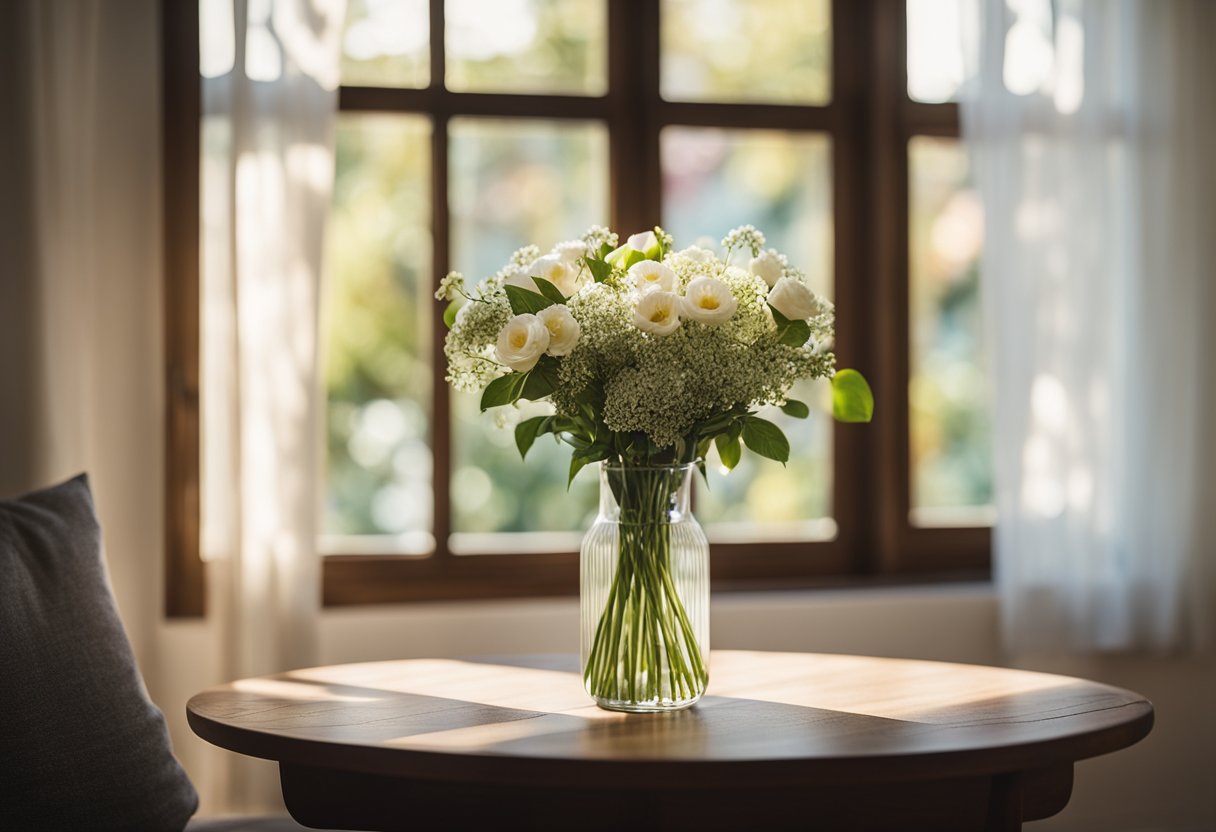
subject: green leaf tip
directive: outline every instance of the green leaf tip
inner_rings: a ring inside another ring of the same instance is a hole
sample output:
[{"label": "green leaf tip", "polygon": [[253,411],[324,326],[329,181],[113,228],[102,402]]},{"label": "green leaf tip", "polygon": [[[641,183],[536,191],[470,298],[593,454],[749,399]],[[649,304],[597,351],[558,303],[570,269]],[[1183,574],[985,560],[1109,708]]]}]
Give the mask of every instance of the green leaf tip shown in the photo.
[{"label": "green leaf tip", "polygon": [[784,346],[799,347],[804,346],[811,336],[810,326],[805,320],[791,319],[787,318],[778,310],[770,304],[769,308],[777,326],[776,333],[778,342]]},{"label": "green leaf tip", "polygon": [[590,271],[595,282],[599,283],[603,283],[611,276],[613,269],[612,265],[602,259],[588,258],[584,261]]},{"label": "green leaf tip", "polygon": [[779,427],[771,422],[757,417],[752,416],[744,419],[741,433],[742,439],[749,449],[762,456],[785,464],[789,460],[790,448],[789,441]]},{"label": "green leaf tip", "polygon": [[729,470],[733,470],[741,459],[741,448],[739,437],[730,433],[721,433],[714,440],[723,466]]},{"label": "green leaf tip", "polygon": [[780,408],[785,414],[794,418],[803,419],[808,418],[810,413],[809,406],[800,400],[790,399]]},{"label": "green leaf tip", "polygon": [[552,425],[553,416],[537,416],[522,421],[516,425],[514,433],[516,444],[522,459],[526,459],[526,455],[538,436],[549,431]]},{"label": "green leaf tip", "polygon": [[489,383],[483,392],[480,402],[480,410],[484,412],[489,408],[511,404],[519,399],[528,377],[527,373],[512,372],[495,379]]},{"label": "green leaf tip", "polygon": [[513,314],[518,315],[530,313],[535,314],[548,307],[554,305],[553,301],[538,292],[525,289],[508,283],[504,288]]},{"label": "green leaf tip", "polygon": [[862,374],[853,369],[843,369],[836,372],[832,379],[832,404],[833,416],[837,421],[847,423],[867,423],[872,420],[874,408],[874,399],[870,386]]}]

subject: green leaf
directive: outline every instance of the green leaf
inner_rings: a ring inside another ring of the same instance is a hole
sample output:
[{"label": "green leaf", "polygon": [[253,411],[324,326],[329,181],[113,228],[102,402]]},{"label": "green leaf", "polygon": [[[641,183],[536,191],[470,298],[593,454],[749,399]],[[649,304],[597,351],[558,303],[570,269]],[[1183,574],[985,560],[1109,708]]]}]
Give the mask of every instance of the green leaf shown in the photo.
[{"label": "green leaf", "polygon": [[483,392],[480,403],[480,408],[483,412],[492,407],[514,403],[520,396],[527,379],[527,373],[512,372],[506,375],[498,377],[489,383]]},{"label": "green leaf", "polygon": [[568,477],[567,488],[571,485],[574,479],[579,472],[587,463],[587,461],[576,456],[572,455],[570,465]]},{"label": "green leaf", "polygon": [[537,416],[525,420],[517,424],[514,432],[516,444],[522,459],[526,458],[527,453],[537,437],[551,428],[553,420],[553,416]]},{"label": "green leaf", "polygon": [[774,307],[768,305],[777,325],[777,339],[783,346],[800,347],[804,345],[811,336],[810,326],[806,321],[788,319]]},{"label": "green leaf", "polygon": [[809,407],[803,402],[798,400],[790,399],[781,407],[782,411],[793,418],[804,419],[808,417],[810,412]]},{"label": "green leaf", "polygon": [[838,421],[848,423],[868,423],[873,419],[874,399],[870,386],[862,374],[852,369],[843,369],[836,372],[832,379],[832,398],[833,416]]},{"label": "green leaf", "polygon": [[601,245],[598,251],[598,259],[603,261],[614,248],[609,243],[605,242],[601,244]]},{"label": "green leaf", "polygon": [[593,259],[587,258],[585,262],[592,274],[593,278],[597,283],[604,283],[612,273],[613,270],[611,265],[602,259]]},{"label": "green leaf", "polygon": [[566,303],[567,299],[555,285],[546,279],[538,277],[533,277],[533,281],[538,285],[541,294],[548,299],[554,304],[562,304]]},{"label": "green leaf", "polygon": [[509,301],[513,314],[518,315],[530,313],[534,314],[554,304],[551,300],[538,293],[509,284],[504,287]]},{"label": "green leaf", "polygon": [[738,437],[723,432],[714,439],[722,464],[729,470],[733,470],[741,459],[741,447]]},{"label": "green leaf", "polygon": [[534,368],[526,374],[527,377],[522,387],[520,397],[535,401],[543,398],[553,392],[556,388],[558,383],[557,368],[557,359],[551,356],[543,356]]},{"label": "green leaf", "polygon": [[744,420],[742,428],[742,439],[749,449],[764,457],[783,463],[788,461],[790,450],[789,442],[779,427],[769,421],[752,416]]},{"label": "green leaf", "polygon": [[450,329],[454,325],[457,313],[463,304],[461,300],[457,299],[450,302],[445,309],[443,316],[443,320],[446,327]]},{"label": "green leaf", "polygon": [[586,447],[573,451],[568,480],[568,487],[578,473],[586,464],[607,459],[612,451],[607,445],[596,442]]}]

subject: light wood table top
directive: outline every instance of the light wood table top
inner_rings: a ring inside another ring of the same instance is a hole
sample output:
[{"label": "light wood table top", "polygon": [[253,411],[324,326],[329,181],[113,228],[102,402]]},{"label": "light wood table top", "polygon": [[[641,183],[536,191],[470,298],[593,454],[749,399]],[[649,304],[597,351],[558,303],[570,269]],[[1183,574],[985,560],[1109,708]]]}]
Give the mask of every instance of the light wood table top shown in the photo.
[{"label": "light wood table top", "polygon": [[[722,800],[737,802],[742,790],[761,791],[773,805],[762,810],[766,825],[777,825],[811,797],[825,828],[913,828],[921,810],[928,828],[1017,828],[1021,820],[1053,814],[1069,799],[1073,762],[1130,746],[1150,732],[1154,713],[1147,699],[1125,690],[1074,678],[982,666],[836,655],[718,651],[712,654],[709,692],[694,709],[666,714],[621,714],[598,709],[585,694],[574,657],[403,660],[316,668],[231,683],[196,695],[188,704],[188,721],[199,736],[223,748],[280,762],[287,804],[300,821],[377,823],[357,828],[415,828],[426,800],[447,801],[482,790],[487,800],[518,802],[534,798],[550,806],[576,805],[616,790],[611,806],[623,812],[634,802],[706,809],[701,828],[734,828],[754,815],[734,817]],[[358,800],[323,797],[324,783],[338,783]],[[546,829],[546,814],[537,809],[531,825]],[[882,820],[884,802],[894,807],[891,827]],[[571,828],[597,828],[581,815]],[[621,822],[604,810],[605,827]],[[413,808],[402,816],[403,794]]]}]

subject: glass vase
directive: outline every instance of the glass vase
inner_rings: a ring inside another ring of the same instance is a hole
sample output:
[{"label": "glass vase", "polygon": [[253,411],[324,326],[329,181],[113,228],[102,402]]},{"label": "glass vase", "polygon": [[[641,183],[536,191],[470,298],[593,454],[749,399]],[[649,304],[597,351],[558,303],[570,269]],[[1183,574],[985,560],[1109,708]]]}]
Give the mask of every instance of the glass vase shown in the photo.
[{"label": "glass vase", "polygon": [[586,690],[603,709],[633,712],[656,712],[690,707],[702,696],[708,681],[709,633],[709,546],[703,531],[690,511],[691,478],[696,464],[642,467],[600,463],[600,513],[581,544],[581,665]]}]

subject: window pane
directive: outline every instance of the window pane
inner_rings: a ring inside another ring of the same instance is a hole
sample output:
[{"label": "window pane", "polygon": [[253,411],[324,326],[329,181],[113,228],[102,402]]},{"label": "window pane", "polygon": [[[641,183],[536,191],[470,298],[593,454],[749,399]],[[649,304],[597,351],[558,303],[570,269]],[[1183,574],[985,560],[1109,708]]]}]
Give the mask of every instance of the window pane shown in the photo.
[{"label": "window pane", "polygon": [[[785,253],[793,266],[806,272],[816,293],[832,296],[833,230],[831,211],[830,142],[824,135],[698,128],[666,128],[662,134],[664,227],[674,235],[678,247],[697,243],[716,248],[729,229],[750,222],[766,234],[768,245]],[[697,516],[716,540],[738,536],[799,538],[830,536],[835,527],[819,521],[830,514],[831,468],[831,434],[826,381],[801,384],[791,395],[812,405],[812,416],[805,421],[769,413],[788,435],[793,452],[787,468],[745,452],[741,465],[724,477],[711,450],[709,490],[699,483]]]},{"label": "window pane", "polygon": [[[532,243],[547,250],[560,241],[578,238],[592,225],[608,223],[607,134],[601,123],[458,118],[451,121],[450,166],[450,206],[452,217],[452,264],[472,282],[499,271],[515,249]],[[452,391],[453,448],[453,530],[458,533],[521,531],[567,531],[584,529],[597,501],[598,487],[592,470],[579,476],[569,494],[565,489],[571,449],[556,446],[545,436],[531,450],[526,464],[519,459],[510,427],[496,427],[492,416],[478,413],[478,396]],[[477,549],[481,544],[453,538],[453,551]]]},{"label": "window pane", "polygon": [[335,187],[326,248],[327,277],[325,366],[328,403],[325,533],[336,535],[369,534],[402,535],[400,549],[428,549],[432,498],[430,434],[431,388],[431,246],[429,190],[430,124],[427,118],[411,116],[341,116],[337,130]]},{"label": "window pane", "polygon": [[604,0],[445,0],[446,86],[453,91],[601,95],[606,92],[606,45],[607,39],[606,6]]},{"label": "window pane", "polygon": [[830,100],[831,7],[829,0],[663,0],[661,7],[661,94],[667,100],[678,101],[759,102],[822,105]]},{"label": "window pane", "polygon": [[661,149],[663,172],[663,224],[675,236],[677,245],[690,245],[700,239],[715,248],[729,230],[743,224],[752,224],[765,233],[769,245],[787,255],[792,265],[806,272],[816,293],[832,297],[833,238],[830,141],[824,134],[707,128],[671,127],[662,130]]},{"label": "window pane", "polygon": [[983,357],[978,290],[983,221],[980,200],[972,184],[967,154],[956,139],[917,137],[910,140],[910,254],[911,376],[909,389],[913,522],[924,525],[988,522],[992,491],[985,365]]},{"label": "window pane", "polygon": [[341,84],[352,86],[425,87],[430,83],[429,9],[427,0],[348,0],[344,32],[341,71]]},{"label": "window pane", "polygon": [[961,33],[962,0],[907,0],[907,64],[908,95],[915,100],[931,103],[942,103],[956,100],[958,91],[963,79],[963,59]]}]

